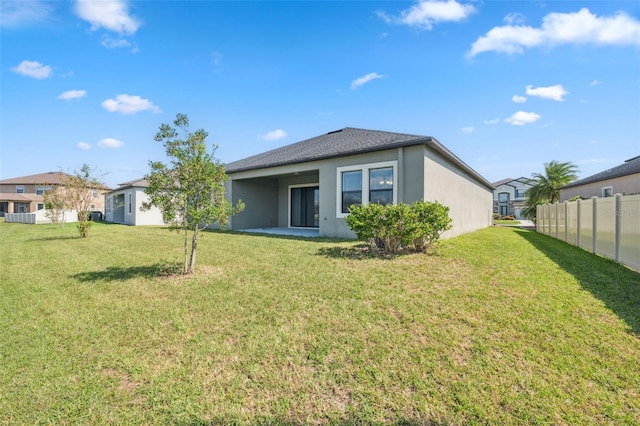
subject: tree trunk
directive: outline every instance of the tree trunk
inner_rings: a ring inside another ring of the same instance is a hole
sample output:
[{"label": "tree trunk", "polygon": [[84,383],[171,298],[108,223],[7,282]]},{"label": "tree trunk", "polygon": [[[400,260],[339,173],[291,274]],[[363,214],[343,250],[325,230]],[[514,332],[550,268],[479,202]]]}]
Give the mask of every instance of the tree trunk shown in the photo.
[{"label": "tree trunk", "polygon": [[188,238],[187,230],[185,227],[184,232],[184,255],[183,270],[183,274],[187,274],[188,272],[188,242],[187,244]]},{"label": "tree trunk", "polygon": [[193,232],[192,239],[191,255],[190,258],[189,269],[188,273],[191,274],[195,272],[195,267],[197,248],[198,232],[199,230],[197,226],[196,226]]}]

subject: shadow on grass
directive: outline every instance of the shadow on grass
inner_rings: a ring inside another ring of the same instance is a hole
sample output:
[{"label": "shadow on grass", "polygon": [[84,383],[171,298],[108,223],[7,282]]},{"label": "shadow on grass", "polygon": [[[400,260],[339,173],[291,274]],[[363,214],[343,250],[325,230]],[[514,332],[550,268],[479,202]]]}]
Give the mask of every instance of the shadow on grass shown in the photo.
[{"label": "shadow on grass", "polygon": [[[298,420],[294,420],[284,417],[273,417],[259,416],[249,424],[256,426],[269,426],[273,425],[294,426],[302,426],[310,423]],[[399,420],[383,423],[392,426],[443,426],[447,423],[429,419],[399,419]],[[245,424],[239,420],[224,418],[217,418],[213,420],[193,420],[195,421],[180,424],[186,426],[215,426]],[[327,424],[339,426],[356,425],[364,425],[372,423],[356,416],[355,417],[337,421],[328,420]]]},{"label": "shadow on grass", "polygon": [[25,241],[50,241],[65,240],[69,240],[80,239],[82,238],[78,235],[61,235],[57,236],[53,236],[37,238],[32,238]]},{"label": "shadow on grass", "polygon": [[533,231],[518,230],[514,231],[543,253],[560,267],[575,277],[583,288],[599,299],[631,328],[632,333],[640,335],[640,274],[610,260],[596,255],[554,238]]},{"label": "shadow on grass", "polygon": [[104,270],[99,271],[83,272],[69,276],[81,282],[97,282],[102,281],[107,282],[120,281],[124,281],[136,278],[151,278],[177,276],[182,272],[182,266],[177,264],[163,263],[159,263],[147,266],[121,267],[108,267]]}]

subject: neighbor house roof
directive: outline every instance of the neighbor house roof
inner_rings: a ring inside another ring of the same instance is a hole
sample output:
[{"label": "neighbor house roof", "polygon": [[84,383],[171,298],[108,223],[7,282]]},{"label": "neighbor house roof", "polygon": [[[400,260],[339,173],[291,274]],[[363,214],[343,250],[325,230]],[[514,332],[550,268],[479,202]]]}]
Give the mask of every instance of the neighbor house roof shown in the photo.
[{"label": "neighbor house roof", "polygon": [[46,172],[48,173],[43,173],[13,178],[8,179],[0,180],[0,184],[15,184],[20,185],[43,184],[60,184],[66,178],[71,176],[63,172]]},{"label": "neighbor house roof", "polygon": [[122,190],[134,187],[138,187],[145,188],[149,187],[149,184],[147,180],[143,178],[139,178],[141,179],[137,179],[117,184],[119,185],[119,187],[110,192],[122,191],[120,190]]},{"label": "neighbor house roof", "polygon": [[597,182],[634,174],[640,174],[640,155],[627,160],[623,164],[585,178],[578,180],[559,189],[564,189]]},{"label": "neighbor house roof", "polygon": [[31,194],[27,193],[27,194],[21,193],[23,194],[17,193],[0,193],[0,200],[7,201],[22,202],[41,201],[45,198],[41,195]]},{"label": "neighbor house roof", "polygon": [[509,183],[514,182],[519,182],[525,184],[529,184],[529,179],[528,179],[524,177],[520,177],[515,179],[510,178],[506,178],[493,183],[491,184],[495,187],[502,185],[514,186],[513,185],[509,185]]},{"label": "neighbor house roof", "polygon": [[225,168],[227,173],[231,173],[307,162],[346,156],[356,154],[378,151],[399,147],[424,144],[429,146],[443,155],[450,161],[454,163],[487,186],[493,189],[491,184],[442,145],[434,137],[354,128],[347,127],[342,129],[275,149],[226,164]]},{"label": "neighbor house roof", "polygon": [[[0,180],[0,184],[5,185],[9,185],[13,184],[20,185],[28,185],[51,184],[56,185],[64,183],[64,180],[72,176],[63,172],[48,172],[8,179]],[[100,184],[97,189],[110,190],[111,188]]]}]

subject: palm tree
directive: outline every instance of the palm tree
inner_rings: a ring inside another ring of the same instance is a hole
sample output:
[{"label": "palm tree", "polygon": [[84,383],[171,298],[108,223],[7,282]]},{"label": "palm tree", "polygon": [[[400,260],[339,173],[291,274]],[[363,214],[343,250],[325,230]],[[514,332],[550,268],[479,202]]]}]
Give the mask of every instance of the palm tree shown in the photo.
[{"label": "palm tree", "polygon": [[544,175],[539,173],[534,173],[529,181],[532,186],[528,191],[526,203],[526,207],[522,212],[526,217],[535,218],[537,205],[549,203],[557,203],[560,199],[560,188],[576,180],[578,170],[577,166],[569,162],[560,162],[554,160],[544,164],[545,171]]}]

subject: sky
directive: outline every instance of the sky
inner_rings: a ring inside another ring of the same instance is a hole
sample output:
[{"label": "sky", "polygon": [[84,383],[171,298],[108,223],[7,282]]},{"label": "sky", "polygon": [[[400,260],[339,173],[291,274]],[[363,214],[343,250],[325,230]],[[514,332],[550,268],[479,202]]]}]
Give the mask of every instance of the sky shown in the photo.
[{"label": "sky", "polygon": [[149,173],[149,161],[167,161],[162,144],[153,140],[161,123],[171,124],[179,112],[188,115],[191,130],[204,129],[217,158],[226,163],[346,127],[432,136],[490,182],[544,172],[544,163],[554,160],[576,164],[581,178],[606,170],[640,154],[640,2],[636,1],[206,1],[74,1],[0,1],[0,180],[50,171],[74,172],[87,163],[111,188]]}]

